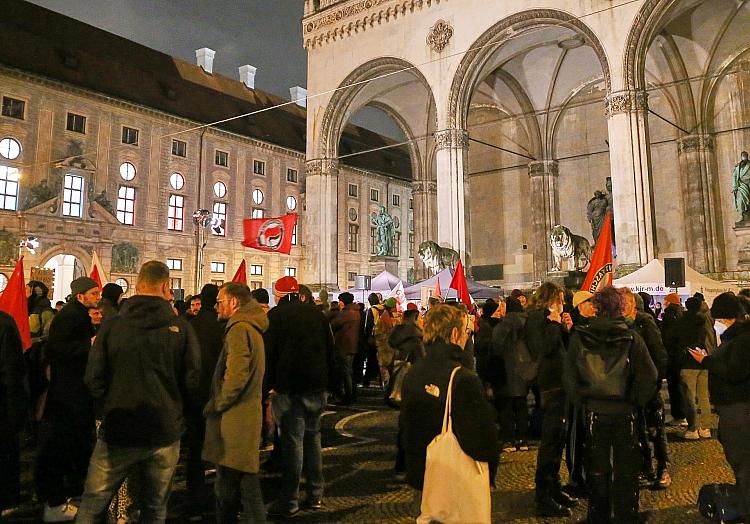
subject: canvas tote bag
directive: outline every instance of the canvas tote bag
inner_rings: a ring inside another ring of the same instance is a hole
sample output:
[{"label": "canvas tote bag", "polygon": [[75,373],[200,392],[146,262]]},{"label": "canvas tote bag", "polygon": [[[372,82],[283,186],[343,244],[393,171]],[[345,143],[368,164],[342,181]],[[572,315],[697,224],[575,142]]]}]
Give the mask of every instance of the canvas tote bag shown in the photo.
[{"label": "canvas tote bag", "polygon": [[460,366],[453,369],[448,386],[446,404],[441,433],[434,438],[427,448],[425,473],[420,515],[417,520],[417,524],[428,524],[435,521],[445,524],[486,524],[491,522],[491,504],[488,463],[474,460],[463,451],[452,429],[451,407],[452,403],[452,383]]}]

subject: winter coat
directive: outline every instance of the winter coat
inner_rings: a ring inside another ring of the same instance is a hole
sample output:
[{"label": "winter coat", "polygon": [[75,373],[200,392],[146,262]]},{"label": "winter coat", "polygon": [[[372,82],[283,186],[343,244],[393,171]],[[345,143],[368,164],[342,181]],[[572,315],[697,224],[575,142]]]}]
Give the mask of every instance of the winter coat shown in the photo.
[{"label": "winter coat", "polygon": [[336,315],[331,318],[331,326],[334,336],[335,344],[336,348],[340,355],[355,355],[358,351],[359,344],[360,314],[359,309],[357,304],[353,303],[347,305]]},{"label": "winter coat", "polygon": [[492,384],[495,388],[504,378],[504,371],[500,358],[493,354],[492,341],[492,335],[494,327],[500,322],[500,318],[482,317],[479,321],[479,327],[474,336],[474,350],[476,362],[476,369],[478,374],[483,381]]},{"label": "winter coat", "polygon": [[684,310],[681,305],[674,304],[670,304],[665,309],[663,314],[661,324],[662,339],[668,355],[668,364],[670,368],[680,368],[682,352],[679,346],[679,328],[678,321],[684,314]]},{"label": "winter coat", "polygon": [[179,440],[184,430],[184,413],[187,403],[196,402],[201,370],[200,351],[195,333],[185,319],[175,315],[168,301],[156,296],[135,295],[126,301],[117,316],[104,323],[97,336],[86,371],[85,382],[92,395],[103,403],[99,437],[109,444],[122,446],[161,447],[169,445]]},{"label": "winter coat", "polygon": [[12,441],[18,442],[18,434],[23,427],[26,420],[28,401],[25,385],[25,370],[21,338],[14,320],[10,315],[0,311],[0,448],[3,454],[2,461],[3,466],[0,470],[0,510],[18,505],[20,501],[20,457],[17,447],[11,445]]},{"label": "winter coat", "polygon": [[262,333],[268,328],[268,317],[255,301],[251,301],[232,315],[226,324],[223,347],[213,376],[210,399],[205,407],[206,427],[202,458],[210,462],[248,473],[257,473],[259,469],[259,451],[262,421],[262,388],[265,369],[265,353]]},{"label": "winter coat", "polygon": [[688,349],[696,347],[706,349],[710,355],[716,348],[716,336],[713,327],[713,322],[709,321],[705,313],[699,312],[686,311],[683,316],[676,321],[673,351],[675,355],[675,359],[679,361],[682,369],[701,369],[701,365],[689,354]]},{"label": "winter coat", "polygon": [[197,315],[186,318],[195,331],[199,343],[201,355],[201,374],[196,415],[202,416],[202,410],[210,396],[212,378],[222,349],[225,327],[225,323],[219,320],[217,312],[212,308],[200,309]]},{"label": "winter coat", "polygon": [[636,318],[631,321],[626,320],[626,322],[635,332],[639,334],[644,341],[657,371],[659,379],[665,378],[666,374],[668,362],[668,355],[663,343],[661,333],[652,316],[647,313],[638,311],[636,314]]},{"label": "winter coat", "polygon": [[500,357],[504,372],[504,382],[496,394],[502,397],[525,397],[527,393],[530,379],[533,375],[533,369],[536,364],[532,359],[525,338],[525,328],[528,317],[527,312],[511,312],[506,315],[493,331],[492,335],[493,349],[494,353]]},{"label": "winter coat", "polygon": [[286,298],[268,312],[269,325],[265,338],[267,346],[266,351],[267,387],[279,393],[296,394],[321,393],[327,389],[329,370],[333,368],[334,342],[330,326],[325,316],[313,305]]},{"label": "winter coat", "polygon": [[425,353],[424,345],[422,340],[423,334],[421,330],[413,323],[406,323],[395,326],[389,337],[388,342],[396,351],[396,360],[408,361],[414,363],[424,357]]},{"label": "winter coat", "polygon": [[102,319],[107,320],[113,317],[118,314],[118,305],[113,303],[107,298],[101,298],[98,304],[98,306],[102,313]]},{"label": "winter coat", "polygon": [[53,319],[50,327],[46,351],[46,355],[50,363],[50,383],[46,401],[45,416],[49,417],[79,415],[84,418],[91,418],[93,425],[93,405],[91,397],[84,383],[84,376],[91,347],[91,339],[93,331],[88,309],[75,299],[71,299]]},{"label": "winter coat", "polygon": [[750,321],[737,321],[721,335],[721,344],[713,353],[702,360],[701,367],[709,371],[709,394],[712,404],[723,405],[739,403],[750,403]]},{"label": "winter coat", "polygon": [[[642,338],[627,326],[624,318],[594,318],[588,327],[579,327],[574,330],[565,358],[564,375],[565,389],[571,401],[577,404],[585,404],[586,408],[599,413],[615,414],[632,412],[636,407],[643,406],[652,398],[656,389],[657,371]],[[628,364],[628,390],[622,400],[593,398],[587,382],[580,372],[578,358],[584,348],[599,348],[604,359],[604,366],[607,370],[624,351],[629,351]]]},{"label": "winter coat", "polygon": [[[407,481],[413,488],[421,490],[423,486],[427,446],[441,431],[450,376],[454,368],[460,364],[462,350],[458,346],[441,341],[437,341],[427,345],[426,357],[414,364],[404,380],[399,425],[402,430],[401,441],[405,453]],[[491,471],[496,469],[499,453],[495,422],[496,414],[494,408],[486,399],[481,381],[475,373],[464,367],[455,375],[452,396],[453,407],[452,412],[453,430],[463,451],[475,460],[489,462]]]},{"label": "winter coat", "polygon": [[562,373],[565,350],[564,337],[568,337],[561,323],[550,321],[547,317],[549,313],[546,309],[529,310],[525,330],[526,343],[533,359],[538,360],[538,371],[536,383],[541,391],[563,390]]}]

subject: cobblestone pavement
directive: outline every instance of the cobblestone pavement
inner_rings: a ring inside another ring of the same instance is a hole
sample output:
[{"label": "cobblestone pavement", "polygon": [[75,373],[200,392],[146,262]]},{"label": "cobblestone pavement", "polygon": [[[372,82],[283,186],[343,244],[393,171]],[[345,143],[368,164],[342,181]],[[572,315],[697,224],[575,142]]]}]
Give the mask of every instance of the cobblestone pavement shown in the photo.
[{"label": "cobblestone pavement", "polygon": [[[397,412],[381,405],[373,389],[365,392],[365,399],[354,408],[331,407],[323,419],[324,462],[326,485],[323,511],[302,511],[290,520],[301,523],[349,522],[354,523],[414,523],[413,491],[394,479],[393,468]],[[715,440],[683,441],[676,430],[669,429],[671,472],[674,482],[670,489],[662,491],[641,490],[641,510],[649,512],[645,522],[686,524],[707,522],[699,515],[695,506],[698,490],[703,484],[713,482],[733,482],[733,476],[724,458],[720,444]],[[576,522],[585,517],[585,503],[576,509],[571,519],[544,519],[535,517],[533,504],[534,470],[536,455],[532,444],[532,451],[502,454],[497,480],[497,488],[492,491],[493,522],[519,524]],[[173,495],[170,501],[170,523],[180,523],[188,521],[179,514],[184,503],[184,480],[181,467],[178,471]],[[39,522],[40,506],[30,501],[8,518],[7,522]],[[272,500],[279,483],[279,474],[263,474],[263,490],[267,503]],[[213,522],[213,512],[208,501],[204,522]],[[31,453],[24,453],[25,471],[30,471]],[[30,497],[30,480],[27,473],[24,480],[25,490]]]}]

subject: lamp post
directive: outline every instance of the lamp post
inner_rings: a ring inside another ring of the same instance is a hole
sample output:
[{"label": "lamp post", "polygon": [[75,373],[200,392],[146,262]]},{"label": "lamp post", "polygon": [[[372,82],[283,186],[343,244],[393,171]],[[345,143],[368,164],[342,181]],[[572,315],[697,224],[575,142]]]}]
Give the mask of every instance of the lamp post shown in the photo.
[{"label": "lamp post", "polygon": [[197,209],[192,216],[195,228],[196,244],[196,254],[195,261],[196,265],[195,282],[195,293],[200,292],[202,285],[203,261],[203,252],[206,245],[205,236],[205,231],[211,221],[211,214],[209,210],[205,209]]}]

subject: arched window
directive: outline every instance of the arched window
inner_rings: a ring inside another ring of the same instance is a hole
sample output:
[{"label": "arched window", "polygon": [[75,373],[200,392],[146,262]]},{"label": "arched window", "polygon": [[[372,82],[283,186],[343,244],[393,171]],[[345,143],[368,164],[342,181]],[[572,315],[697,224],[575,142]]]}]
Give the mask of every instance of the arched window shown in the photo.
[{"label": "arched window", "polygon": [[263,203],[264,198],[264,194],[263,193],[260,189],[254,189],[252,193],[252,200],[255,205],[259,205]]},{"label": "arched window", "polygon": [[21,152],[21,145],[15,138],[7,137],[0,140],[0,156],[6,159],[10,160],[14,160],[20,156]]},{"label": "arched window", "polygon": [[227,188],[226,186],[223,182],[219,181],[214,184],[214,192],[215,196],[219,198],[223,198],[225,197],[227,193]]},{"label": "arched window", "polygon": [[170,175],[170,185],[173,189],[177,190],[181,190],[184,186],[184,177],[180,173],[176,172]]},{"label": "arched window", "polygon": [[130,181],[134,179],[136,175],[136,169],[133,163],[127,162],[123,162],[120,166],[119,170],[121,178],[126,181]]}]

